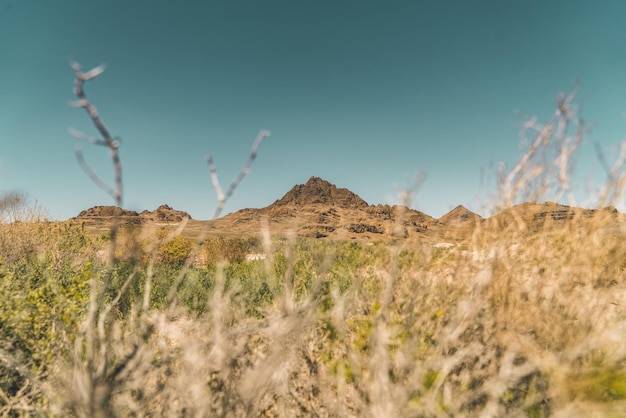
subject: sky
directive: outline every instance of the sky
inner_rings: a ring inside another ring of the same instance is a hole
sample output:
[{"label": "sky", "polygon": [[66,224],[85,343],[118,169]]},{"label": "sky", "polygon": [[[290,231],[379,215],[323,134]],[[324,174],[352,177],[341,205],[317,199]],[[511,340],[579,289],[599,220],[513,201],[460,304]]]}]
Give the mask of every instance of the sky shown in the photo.
[{"label": "sky", "polygon": [[71,126],[93,136],[98,134],[83,109],[72,108],[74,74],[68,62],[75,60],[87,70],[104,63],[107,69],[96,79],[85,84],[85,92],[112,134],[119,137],[124,187],[124,208],[140,211],[166,204],[190,213],[195,219],[209,219],[218,203],[204,156],[212,153],[224,189],[239,171],[259,130],[271,130],[249,172],[225,208],[226,213],[249,207],[265,207],[313,175],[357,193],[370,204],[398,203],[400,190],[411,185],[416,175],[424,172],[426,179],[417,190],[411,206],[437,218],[460,203],[482,214],[497,192],[495,177],[500,163],[511,168],[524,152],[518,133],[527,116],[546,122],[554,113],[559,93],[571,91],[580,79],[581,112],[590,128],[581,144],[577,175],[584,190],[590,190],[585,179],[603,177],[594,146],[601,146],[608,161],[614,159],[620,142],[626,135],[626,25],[626,2],[615,0],[435,1],[244,0],[228,1],[92,0],[0,0],[0,193],[22,192],[44,207],[51,219],[67,220],[90,206],[114,204],[113,199],[89,180],[76,161],[74,148],[79,144],[87,162],[104,181],[114,184],[112,164],[107,149],[82,142],[67,133]]}]

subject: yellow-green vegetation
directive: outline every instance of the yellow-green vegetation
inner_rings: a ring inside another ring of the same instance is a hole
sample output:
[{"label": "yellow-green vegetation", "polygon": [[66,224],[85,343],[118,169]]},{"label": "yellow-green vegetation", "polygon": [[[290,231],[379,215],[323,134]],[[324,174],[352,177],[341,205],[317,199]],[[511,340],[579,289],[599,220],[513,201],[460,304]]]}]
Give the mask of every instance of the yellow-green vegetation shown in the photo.
[{"label": "yellow-green vegetation", "polygon": [[[515,223],[495,231],[480,225],[461,247],[437,248],[430,244],[374,244],[306,239],[277,240],[263,248],[259,241],[211,238],[198,243],[178,235],[169,239],[162,232],[146,236],[119,233],[125,248],[135,248],[139,255],[107,261],[97,257],[111,242],[88,234],[72,223],[19,223],[2,225],[3,245],[0,251],[1,408],[9,416],[130,415],[269,416],[550,416],[623,415],[626,401],[626,347],[624,343],[626,292],[626,238],[623,230],[593,217],[574,226],[566,223],[545,233],[520,228]],[[184,265],[188,258],[205,251],[205,263]],[[246,260],[245,253],[261,251],[266,258]],[[107,286],[93,305],[94,286]],[[94,314],[95,333],[85,329]]]}]

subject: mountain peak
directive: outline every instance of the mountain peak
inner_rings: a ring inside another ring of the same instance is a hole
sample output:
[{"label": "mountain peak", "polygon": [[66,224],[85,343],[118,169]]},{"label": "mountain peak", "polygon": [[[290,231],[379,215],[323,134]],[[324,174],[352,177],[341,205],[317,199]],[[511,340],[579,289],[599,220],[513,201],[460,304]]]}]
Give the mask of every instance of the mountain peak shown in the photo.
[{"label": "mountain peak", "polygon": [[323,204],[350,209],[357,209],[369,207],[367,203],[357,195],[349,190],[344,188],[338,188],[333,184],[325,180],[318,177],[313,176],[304,184],[296,185],[280,199],[270,206],[284,206],[288,205],[295,206],[301,206],[315,204]]},{"label": "mountain peak", "polygon": [[472,212],[468,209],[461,205],[459,205],[438,219],[438,221],[445,224],[452,223],[459,223],[481,219],[480,216]]}]

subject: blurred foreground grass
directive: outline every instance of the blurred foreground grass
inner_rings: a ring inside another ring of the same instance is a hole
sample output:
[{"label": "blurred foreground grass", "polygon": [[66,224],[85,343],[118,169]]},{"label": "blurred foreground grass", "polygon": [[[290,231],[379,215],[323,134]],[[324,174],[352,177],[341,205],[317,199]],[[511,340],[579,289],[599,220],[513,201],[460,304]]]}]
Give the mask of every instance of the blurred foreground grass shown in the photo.
[{"label": "blurred foreground grass", "polygon": [[[0,411],[7,416],[55,415],[136,416],[520,416],[623,416],[626,412],[626,315],[626,241],[623,228],[599,211],[596,217],[554,223],[549,230],[520,229],[518,224],[479,224],[462,245],[446,248],[425,244],[338,242],[296,238],[262,244],[255,240],[208,238],[197,252],[208,251],[202,266],[184,267],[183,262],[192,249],[192,239],[176,236],[147,255],[144,250],[164,235],[158,233],[142,239],[122,233],[109,283],[98,309],[112,306],[114,313],[98,326],[108,330],[103,341],[106,362],[119,368],[114,374],[89,376],[96,389],[89,395],[85,378],[87,357],[84,322],[89,310],[90,289],[107,270],[107,263],[98,257],[108,242],[69,223],[17,223],[1,225],[0,268]],[[174,304],[167,299],[181,271],[185,275],[175,291]],[[264,254],[253,260],[245,260],[249,252]],[[147,307],[142,308],[149,283]]]}]

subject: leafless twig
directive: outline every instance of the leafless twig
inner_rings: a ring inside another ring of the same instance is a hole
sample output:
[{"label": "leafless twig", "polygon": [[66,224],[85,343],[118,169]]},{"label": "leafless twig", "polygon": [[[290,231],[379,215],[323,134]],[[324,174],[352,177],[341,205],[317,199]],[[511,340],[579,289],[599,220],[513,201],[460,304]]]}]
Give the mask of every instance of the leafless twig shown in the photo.
[{"label": "leafless twig", "polygon": [[[224,193],[219,181],[217,170],[211,153],[206,158],[211,176],[212,183],[216,191],[218,199],[218,204],[211,218],[212,221],[218,217],[223,209],[225,204],[248,172],[252,163],[256,157],[261,143],[266,137],[270,136],[270,132],[266,130],[260,130],[252,145],[250,153],[242,168],[235,179],[231,183],[226,193]],[[189,269],[193,262],[201,243],[207,236],[208,232],[206,230],[198,238],[195,245],[189,254],[178,275],[171,287],[167,298],[167,302],[171,310],[176,302],[176,291],[184,279]]]},{"label": "leafless twig", "polygon": [[[103,299],[105,292],[111,285],[117,239],[118,220],[116,216],[110,232],[111,244],[109,248],[109,266],[102,276],[103,286],[93,277],[88,311],[80,332],[75,341],[75,381],[79,389],[78,393],[87,409],[86,415],[92,416],[104,413],[109,416],[109,402],[116,378],[115,370],[128,364],[128,358],[112,363],[108,340],[111,332],[111,324],[107,321],[113,308],[119,301],[121,295],[136,275],[136,271],[130,274],[116,298],[111,303],[105,303]],[[122,207],[123,195],[122,170],[119,155],[119,142],[113,139],[108,130],[100,118],[96,108],[88,101],[83,88],[84,83],[95,78],[104,71],[105,66],[101,65],[85,73],[77,62],[72,61],[71,66],[75,73],[74,93],[78,100],[71,105],[84,108],[103,139],[93,137],[71,127],[68,131],[71,135],[91,144],[106,147],[110,150],[115,176],[115,188],[110,186],[97,175],[86,162],[79,146],[75,152],[78,163],[90,179],[114,199],[117,206]],[[130,355],[135,356],[135,350]]]},{"label": "leafless twig", "polygon": [[90,103],[85,94],[83,86],[85,82],[94,79],[102,73],[105,69],[104,65],[100,65],[85,73],[82,70],[80,64],[72,60],[71,66],[75,73],[74,93],[79,99],[71,105],[84,108],[101,135],[104,139],[99,139],[90,136],[79,131],[74,128],[69,128],[69,133],[77,138],[96,145],[109,147],[111,154],[111,158],[114,166],[116,189],[109,186],[94,173],[89,167],[85,161],[79,148],[76,149],[76,156],[81,167],[86,173],[97,185],[114,198],[117,206],[121,208],[122,204],[123,189],[122,184],[122,169],[119,154],[119,142],[112,138],[108,130],[100,118],[96,108]]},{"label": "leafless twig", "polygon": [[[574,152],[580,146],[584,125],[582,119],[577,119],[577,132],[571,137],[568,133],[569,127],[576,116],[573,107],[573,103],[578,91],[579,84],[570,94],[561,94],[558,99],[557,108],[552,118],[544,125],[539,124],[536,118],[531,118],[524,123],[519,133],[523,143],[530,143],[529,149],[509,173],[502,171],[499,181],[502,193],[502,203],[504,207],[512,206],[523,190],[531,190],[537,199],[543,193],[554,191],[557,200],[565,193],[571,192],[569,179],[572,163],[571,158]],[[557,154],[549,160],[546,151],[551,142],[555,144]],[[528,132],[533,132],[534,137],[531,141],[527,136]],[[521,196],[527,199],[536,200],[531,196]],[[571,193],[568,199],[573,200]],[[551,170],[554,165],[557,170]]]},{"label": "leafless twig", "polygon": [[230,185],[226,193],[224,193],[220,185],[215,165],[211,154],[207,155],[206,159],[211,173],[211,179],[218,198],[218,204],[211,219],[216,219],[220,214],[223,209],[226,202],[232,195],[239,184],[248,172],[250,167],[256,156],[261,143],[265,137],[270,136],[270,132],[266,130],[261,130],[254,141],[248,158],[237,176]]},{"label": "leafless twig", "polygon": [[89,178],[98,186],[103,190],[112,196],[116,194],[115,190],[98,177],[85,160],[81,149],[78,145],[75,148],[75,153],[77,161],[80,166]]},{"label": "leafless twig", "polygon": [[624,165],[626,161],[626,140],[623,140],[620,145],[620,150],[618,156],[612,166],[609,165],[598,143],[595,143],[597,157],[605,170],[607,175],[607,180],[599,193],[599,203],[600,207],[617,204],[623,194],[623,187],[626,180],[626,174],[624,171]]}]

